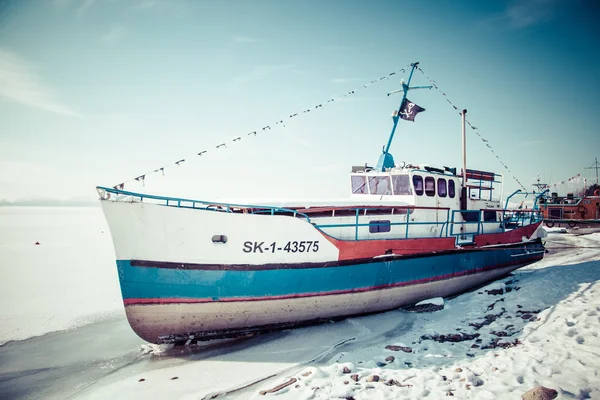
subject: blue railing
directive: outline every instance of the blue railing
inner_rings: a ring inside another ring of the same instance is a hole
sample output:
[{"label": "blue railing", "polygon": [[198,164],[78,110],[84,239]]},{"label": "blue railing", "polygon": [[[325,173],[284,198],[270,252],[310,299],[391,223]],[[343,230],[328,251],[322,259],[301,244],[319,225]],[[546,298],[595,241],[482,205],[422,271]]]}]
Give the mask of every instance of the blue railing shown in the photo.
[{"label": "blue railing", "polygon": [[[207,201],[144,194],[99,186],[96,188],[103,200],[109,200],[111,193],[117,196],[130,197],[133,199],[138,199],[142,202],[146,199],[159,201],[159,203],[164,202],[162,205],[173,207],[186,208],[191,208],[209,211],[224,212],[232,213],[246,210],[250,214],[265,214],[272,215],[285,213],[289,213],[295,216],[300,216],[306,218],[309,223],[310,219],[307,215],[296,210],[272,206],[263,206]],[[109,196],[105,196],[102,192],[109,194]]]},{"label": "blue railing", "polygon": [[[409,226],[426,225],[432,226],[433,225],[442,225],[439,235],[441,238],[446,226],[446,236],[447,234],[447,227],[450,209],[446,208],[432,208],[406,207],[406,222],[396,222],[372,223],[375,221],[370,221],[366,223],[359,223],[360,214],[367,212],[370,210],[377,210],[377,208],[364,208],[348,209],[355,211],[356,218],[354,223],[344,224],[318,224],[312,223],[315,227],[321,230],[327,228],[354,228],[355,232],[355,240],[358,240],[359,227],[384,226],[405,226],[405,238],[409,238]],[[446,219],[441,222],[437,221],[410,221],[411,212],[419,209],[441,211],[446,211]]]},{"label": "blue railing", "polygon": [[[133,201],[137,199],[141,202],[145,200],[155,200],[157,204],[171,207],[192,208],[201,210],[218,212],[275,215],[288,214],[292,216],[304,218],[316,228],[327,234],[323,229],[334,228],[350,228],[354,230],[354,239],[359,241],[359,228],[370,226],[405,226],[404,237],[409,238],[410,226],[440,226],[438,237],[461,237],[485,233],[485,227],[494,224],[500,228],[502,232],[515,227],[528,225],[542,220],[540,210],[517,210],[513,211],[492,209],[486,210],[451,210],[447,208],[440,208],[408,206],[385,207],[390,209],[390,214],[381,215],[387,217],[392,215],[392,210],[401,209],[407,212],[399,215],[406,215],[406,221],[390,222],[378,222],[374,221],[360,222],[360,216],[376,216],[368,211],[380,211],[382,207],[345,207],[344,211],[353,211],[355,216],[354,221],[350,223],[332,224],[319,224],[314,222],[318,218],[311,219],[308,215],[297,210],[272,206],[254,205],[214,202],[136,193],[112,188],[97,187],[100,197],[105,200],[111,199],[111,195],[122,196],[115,200],[122,200],[129,197]],[[417,211],[424,211],[437,212],[436,221],[411,221],[411,217]],[[501,219],[485,220],[485,211],[489,212],[500,213]],[[468,226],[476,226],[475,231],[465,229],[455,232],[456,228],[464,228]],[[458,212],[466,220],[462,221],[457,219]],[[468,218],[467,215],[476,215],[476,217]],[[335,217],[335,209],[330,217]],[[445,215],[438,215],[445,210]]]}]

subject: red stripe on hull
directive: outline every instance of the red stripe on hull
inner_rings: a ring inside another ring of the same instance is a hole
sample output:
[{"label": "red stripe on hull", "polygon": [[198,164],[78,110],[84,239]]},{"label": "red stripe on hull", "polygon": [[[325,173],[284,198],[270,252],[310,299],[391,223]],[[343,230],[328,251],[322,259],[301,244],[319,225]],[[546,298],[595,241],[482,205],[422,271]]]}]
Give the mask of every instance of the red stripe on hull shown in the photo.
[{"label": "red stripe on hull", "polygon": [[488,245],[507,244],[522,242],[522,238],[525,237],[530,238],[540,225],[542,223],[539,222],[509,231],[501,233],[484,234],[476,235],[474,238],[475,246],[480,247]]},{"label": "red stripe on hull", "polygon": [[[361,240],[338,240],[323,233],[323,236],[339,249],[339,261],[367,258],[383,255],[390,251],[394,254],[399,255],[404,255],[435,252],[440,251],[454,250],[456,245],[455,237],[433,238],[403,239]],[[489,245],[521,243],[523,236],[530,238],[541,223],[540,222],[505,232],[489,234],[481,234],[474,237],[475,248]]]},{"label": "red stripe on hull", "polygon": [[386,254],[386,252],[391,250],[393,254],[402,255],[425,253],[438,251],[451,250],[455,248],[455,241],[454,237],[448,238],[403,239],[364,240],[351,241],[340,240],[324,235],[327,239],[339,249],[339,261],[368,258]]}]

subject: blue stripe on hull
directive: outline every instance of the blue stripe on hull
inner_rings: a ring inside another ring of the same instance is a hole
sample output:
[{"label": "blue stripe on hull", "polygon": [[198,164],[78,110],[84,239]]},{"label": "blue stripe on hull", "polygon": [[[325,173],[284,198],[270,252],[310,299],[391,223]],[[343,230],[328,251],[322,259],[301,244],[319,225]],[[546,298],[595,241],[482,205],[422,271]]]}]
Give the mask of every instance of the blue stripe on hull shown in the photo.
[{"label": "blue stripe on hull", "polygon": [[543,245],[539,241],[516,246],[460,251],[421,257],[400,257],[392,260],[363,263],[341,267],[321,267],[301,269],[282,269],[251,271],[237,270],[196,270],[131,266],[130,260],[118,260],[117,264],[124,301],[140,302],[164,299],[169,303],[177,300],[228,301],[239,299],[247,300],[332,294],[365,291],[381,288],[421,283],[475,273],[496,268],[511,266],[518,267],[541,259],[544,251]]}]

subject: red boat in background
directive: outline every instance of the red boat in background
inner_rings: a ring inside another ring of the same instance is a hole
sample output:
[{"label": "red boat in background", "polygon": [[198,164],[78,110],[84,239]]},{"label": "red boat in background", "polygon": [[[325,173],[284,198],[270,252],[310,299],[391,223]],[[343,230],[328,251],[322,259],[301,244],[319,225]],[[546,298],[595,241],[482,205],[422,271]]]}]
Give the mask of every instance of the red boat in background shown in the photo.
[{"label": "red boat in background", "polygon": [[[589,186],[584,184],[584,188],[577,193],[573,191],[563,196],[559,196],[557,191],[550,191],[548,186],[544,185],[549,194],[539,199],[539,208],[542,214],[545,225],[549,227],[553,227],[557,224],[565,224],[570,227],[574,227],[580,225],[600,225],[600,185],[598,182],[598,171],[600,165],[596,159],[595,163],[590,168],[596,169],[596,183]],[[540,184],[535,186],[541,186]]]}]

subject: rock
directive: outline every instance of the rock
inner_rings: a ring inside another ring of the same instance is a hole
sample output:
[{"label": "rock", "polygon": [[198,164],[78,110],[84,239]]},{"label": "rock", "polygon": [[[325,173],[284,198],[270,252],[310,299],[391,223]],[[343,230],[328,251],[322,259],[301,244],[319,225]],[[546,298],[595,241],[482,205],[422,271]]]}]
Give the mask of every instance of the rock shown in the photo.
[{"label": "rock", "polygon": [[372,375],[368,377],[367,377],[366,381],[369,382],[378,382],[379,380],[379,376],[377,375]]},{"label": "rock", "polygon": [[461,342],[466,340],[470,340],[478,338],[481,334],[475,334],[459,333],[461,334],[456,334],[440,335],[436,334],[432,335],[425,335],[421,336],[421,340],[433,340],[440,343],[447,342]]},{"label": "rock", "polygon": [[447,396],[453,396],[455,395],[451,392],[453,391],[448,391],[446,395]]},{"label": "rock", "polygon": [[558,394],[556,390],[548,388],[542,386],[538,386],[525,393],[522,397],[523,400],[550,400],[555,398]]},{"label": "rock", "polygon": [[476,329],[474,330],[479,330],[480,328],[484,326],[489,325],[493,322],[498,318],[502,316],[505,312],[504,308],[501,313],[497,314],[488,314],[484,316],[484,321],[477,323],[470,323],[468,324]]},{"label": "rock", "polygon": [[434,312],[439,311],[444,309],[444,305],[432,304],[422,304],[418,305],[410,306],[404,308],[405,311],[421,313]]},{"label": "rock", "polygon": [[375,364],[379,367],[383,367],[387,365],[386,363],[382,362],[378,362]]},{"label": "rock", "polygon": [[532,315],[530,314],[525,314],[521,315],[521,318],[524,320],[533,318],[532,317]]},{"label": "rock", "polygon": [[505,292],[504,291],[503,289],[492,289],[494,290],[490,290],[486,291],[488,295],[501,295]]},{"label": "rock", "polygon": [[402,384],[402,383],[398,381],[393,379],[390,379],[384,383],[385,385],[390,386],[395,385],[393,386],[404,387],[412,387],[412,385],[410,384]]},{"label": "rock", "polygon": [[479,348],[480,346],[476,344],[472,344],[471,347],[472,348]]},{"label": "rock", "polygon": [[403,351],[407,353],[411,353],[412,351],[413,350],[409,347],[394,345],[388,345],[384,348],[386,349],[394,351]]},{"label": "rock", "polygon": [[359,379],[358,374],[353,374],[352,376],[351,374],[351,379],[357,382]]},{"label": "rock", "polygon": [[395,358],[394,356],[389,356],[385,358],[385,361],[389,363],[390,363],[394,362]]},{"label": "rock", "polygon": [[345,374],[347,374],[351,372],[351,370],[346,366],[345,365],[342,372]]}]

